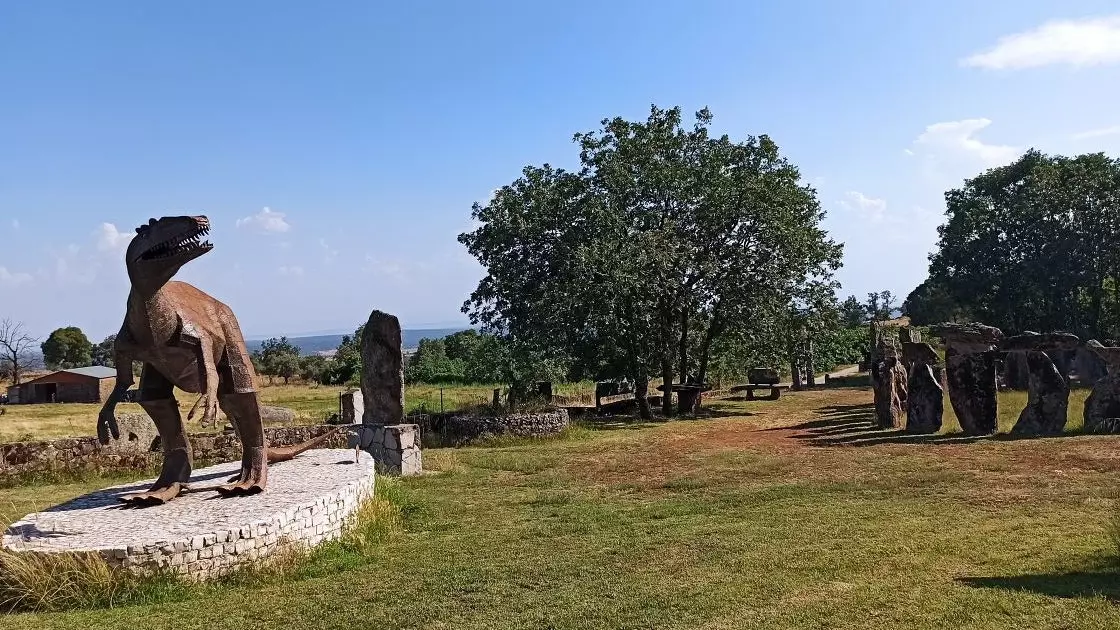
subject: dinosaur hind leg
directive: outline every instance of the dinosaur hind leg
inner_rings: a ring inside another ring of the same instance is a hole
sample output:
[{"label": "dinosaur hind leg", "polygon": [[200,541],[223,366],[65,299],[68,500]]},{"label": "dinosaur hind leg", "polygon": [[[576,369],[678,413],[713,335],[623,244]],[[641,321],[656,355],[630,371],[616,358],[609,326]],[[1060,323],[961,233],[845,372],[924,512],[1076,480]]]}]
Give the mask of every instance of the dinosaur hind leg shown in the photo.
[{"label": "dinosaur hind leg", "polygon": [[228,393],[219,395],[219,404],[222,410],[235,426],[241,440],[243,452],[240,474],[228,483],[217,488],[220,493],[227,496],[261,493],[267,485],[267,446],[265,442],[258,398],[255,392],[246,393]]},{"label": "dinosaur hind leg", "polygon": [[219,313],[223,329],[224,347],[215,367],[218,375],[218,404],[234,426],[242,444],[242,463],[239,475],[217,489],[224,496],[259,493],[267,486],[267,446],[255,383],[255,371],[238,324],[232,312],[227,309]]},{"label": "dinosaur hind leg", "polygon": [[139,388],[140,404],[155,423],[159,434],[164,456],[161,472],[155,483],[145,492],[123,495],[120,500],[136,505],[162,504],[178,496],[185,489],[192,470],[192,452],[173,392],[173,384],[149,364],[145,364],[141,375]]}]

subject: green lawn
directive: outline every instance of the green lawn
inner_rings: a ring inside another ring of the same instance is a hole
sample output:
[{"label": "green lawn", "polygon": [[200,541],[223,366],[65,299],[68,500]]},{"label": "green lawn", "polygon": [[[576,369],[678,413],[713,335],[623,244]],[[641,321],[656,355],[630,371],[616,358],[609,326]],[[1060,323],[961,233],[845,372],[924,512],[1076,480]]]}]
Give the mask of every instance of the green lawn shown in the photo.
[{"label": "green lawn", "polygon": [[[568,438],[494,448],[426,449],[428,475],[401,483],[408,503],[403,531],[364,557],[304,573],[309,577],[255,586],[204,587],[171,601],[110,609],[7,617],[2,626],[12,628],[377,628],[1114,628],[1120,625],[1120,572],[1109,532],[1120,474],[1120,436],[1079,436],[1026,440],[907,435],[870,430],[870,393],[862,388],[789,393],[776,402],[715,402],[716,418],[653,424],[604,424],[573,432]],[[6,518],[83,491],[80,485],[0,491]]]}]

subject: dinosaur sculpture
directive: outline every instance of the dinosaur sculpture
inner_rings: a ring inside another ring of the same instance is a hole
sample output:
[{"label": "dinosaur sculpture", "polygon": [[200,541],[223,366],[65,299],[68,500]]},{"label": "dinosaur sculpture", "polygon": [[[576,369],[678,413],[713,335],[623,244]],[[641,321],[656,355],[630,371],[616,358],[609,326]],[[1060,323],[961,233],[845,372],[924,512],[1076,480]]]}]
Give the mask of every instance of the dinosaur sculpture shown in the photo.
[{"label": "dinosaur sculpture", "polygon": [[137,400],[157,426],[164,455],[160,476],[148,491],[121,496],[124,502],[140,505],[165,503],[185,491],[192,469],[191,448],[174,394],[174,388],[201,395],[186,417],[189,421],[200,408],[204,425],[216,421],[219,406],[229,419],[244,446],[240,474],[216,489],[225,496],[259,493],[266,488],[268,463],[288,460],[328,439],[331,433],[288,448],[270,449],[266,443],[255,384],[255,373],[236,318],[230,308],[190,284],[171,280],[184,264],[212,250],[211,243],[200,240],[210,231],[210,223],[204,215],[155,218],[138,228],[126,251],[126,265],[131,285],[124,321],[115,339],[114,358],[117,374],[116,386],[99,413],[97,431],[100,442],[107,445],[110,436],[120,438],[114,410],[133,382],[132,361],[143,362]]}]

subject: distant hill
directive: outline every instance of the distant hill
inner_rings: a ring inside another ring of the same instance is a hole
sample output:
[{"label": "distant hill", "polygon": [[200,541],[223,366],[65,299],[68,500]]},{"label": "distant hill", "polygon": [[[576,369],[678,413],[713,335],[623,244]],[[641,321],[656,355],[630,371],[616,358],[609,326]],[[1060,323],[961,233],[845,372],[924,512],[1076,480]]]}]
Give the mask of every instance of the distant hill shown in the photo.
[{"label": "distant hill", "polygon": [[[299,337],[289,337],[289,341],[300,349],[302,354],[309,355],[320,353],[324,353],[335,350],[341,342],[343,335],[339,334]],[[439,339],[467,328],[417,329],[402,329],[402,344],[405,350],[416,348],[422,338]],[[262,344],[262,340],[247,340],[246,345],[250,353],[258,350]]]}]

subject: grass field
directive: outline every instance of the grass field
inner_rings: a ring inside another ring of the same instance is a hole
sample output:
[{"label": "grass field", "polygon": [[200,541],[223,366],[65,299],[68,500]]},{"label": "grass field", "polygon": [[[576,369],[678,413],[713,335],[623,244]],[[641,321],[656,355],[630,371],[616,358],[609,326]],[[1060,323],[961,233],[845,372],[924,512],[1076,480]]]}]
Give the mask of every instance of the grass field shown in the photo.
[{"label": "grass field", "polygon": [[[114,628],[237,629],[274,627],[511,628],[1111,628],[1120,626],[1120,566],[1110,534],[1120,473],[1120,437],[1072,435],[1047,439],[967,438],[950,435],[920,436],[871,429],[870,392],[853,388],[791,393],[776,402],[712,402],[715,418],[647,424],[621,422],[589,425],[561,440],[524,443],[498,448],[425,449],[427,475],[400,483],[408,503],[403,532],[359,558],[351,557],[299,578],[248,586],[201,586],[165,601],[107,609],[10,616],[1,625],[8,628]],[[80,493],[86,485],[0,489],[1,515],[7,519]]]}]

